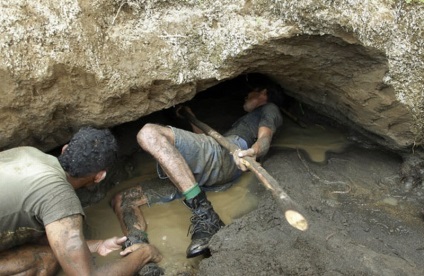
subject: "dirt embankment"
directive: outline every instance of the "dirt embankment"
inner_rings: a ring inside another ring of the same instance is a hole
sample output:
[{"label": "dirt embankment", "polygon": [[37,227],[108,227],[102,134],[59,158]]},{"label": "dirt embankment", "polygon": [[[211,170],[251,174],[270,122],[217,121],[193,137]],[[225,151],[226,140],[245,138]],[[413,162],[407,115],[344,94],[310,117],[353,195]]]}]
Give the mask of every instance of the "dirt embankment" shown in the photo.
[{"label": "dirt embankment", "polygon": [[398,156],[375,149],[365,149],[352,144],[343,153],[329,153],[327,164],[317,164],[309,161],[302,152],[290,149],[273,149],[263,166],[275,177],[291,197],[302,206],[310,226],[309,231],[301,232],[289,226],[280,210],[269,193],[264,190],[259,208],[220,231],[212,240],[212,257],[201,262],[199,275],[400,275],[424,275],[424,238],[423,223],[420,210],[424,202],[423,187],[418,187],[408,193],[404,192],[399,175],[401,161]]}]

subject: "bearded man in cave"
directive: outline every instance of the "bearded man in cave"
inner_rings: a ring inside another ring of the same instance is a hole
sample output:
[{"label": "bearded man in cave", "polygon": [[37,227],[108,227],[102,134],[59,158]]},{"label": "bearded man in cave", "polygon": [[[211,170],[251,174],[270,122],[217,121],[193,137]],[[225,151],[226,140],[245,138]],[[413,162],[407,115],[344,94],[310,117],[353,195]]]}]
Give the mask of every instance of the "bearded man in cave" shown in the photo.
[{"label": "bearded man in cave", "polygon": [[[221,190],[223,186],[237,179],[246,168],[241,162],[241,158],[248,156],[255,158],[263,157],[269,150],[272,138],[276,130],[282,123],[282,117],[279,108],[283,101],[283,91],[278,85],[262,75],[255,75],[256,80],[246,98],[243,107],[247,113],[234,123],[231,129],[223,135],[240,148],[232,155],[211,137],[204,134],[192,124],[193,132],[169,126],[163,126],[155,124],[146,124],[137,135],[137,140],[140,146],[158,161],[158,174],[160,178],[169,178],[178,190],[163,196],[143,191],[141,186],[133,187],[116,195],[112,201],[112,206],[119,219],[124,233],[128,236],[127,245],[138,243],[148,243],[145,220],[138,206],[168,201],[178,198],[177,194],[184,196],[184,202],[192,211],[190,231],[192,240],[186,252],[187,258],[209,254],[209,242],[211,238],[224,224],[219,217],[206,197],[205,191],[212,190],[216,187]],[[250,79],[255,78],[247,75]]]},{"label": "bearded man in cave", "polygon": [[84,211],[74,190],[96,184],[105,178],[107,169],[111,167],[116,158],[117,148],[116,140],[109,130],[100,130],[88,127],[84,127],[73,136],[69,143],[63,147],[61,155],[57,158],[42,152],[32,147],[19,147],[0,152],[0,230],[0,275],[54,275],[61,266],[66,275],[132,275],[143,267],[146,263],[160,261],[162,257],[154,246],[143,244],[136,244],[119,253],[125,257],[107,265],[96,266],[90,253],[97,253],[104,256],[115,250],[121,249],[121,244],[127,239],[114,237],[106,240],[84,240],[83,225]]}]

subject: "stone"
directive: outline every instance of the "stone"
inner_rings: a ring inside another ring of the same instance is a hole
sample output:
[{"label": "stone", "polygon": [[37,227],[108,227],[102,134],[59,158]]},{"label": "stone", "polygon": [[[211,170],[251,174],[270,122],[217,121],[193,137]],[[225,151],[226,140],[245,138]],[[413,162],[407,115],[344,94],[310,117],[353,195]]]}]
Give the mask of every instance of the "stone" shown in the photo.
[{"label": "stone", "polygon": [[188,100],[207,88],[246,72],[262,72],[272,77],[288,90],[290,95],[320,112],[361,132],[385,147],[401,151],[408,151],[421,145],[423,137],[423,23],[424,9],[422,3],[384,0],[363,2],[341,1],[290,1],[204,0],[154,1],[131,0],[60,2],[49,1],[37,2],[14,0],[1,3],[0,43],[1,47],[0,72],[0,130],[0,149],[23,145],[31,145],[48,150],[65,143],[80,126],[89,125],[109,127],[128,122]]}]

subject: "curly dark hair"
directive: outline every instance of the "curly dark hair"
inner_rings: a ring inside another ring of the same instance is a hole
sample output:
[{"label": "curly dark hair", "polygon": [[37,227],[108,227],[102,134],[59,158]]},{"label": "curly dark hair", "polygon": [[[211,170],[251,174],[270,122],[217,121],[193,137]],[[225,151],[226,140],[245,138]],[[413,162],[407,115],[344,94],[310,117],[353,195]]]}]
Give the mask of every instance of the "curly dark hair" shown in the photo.
[{"label": "curly dark hair", "polygon": [[63,169],[72,177],[82,177],[108,169],[114,164],[117,158],[117,152],[118,148],[116,140],[112,133],[107,129],[97,129],[90,127],[83,127],[73,136],[64,152],[58,157],[60,163]]}]

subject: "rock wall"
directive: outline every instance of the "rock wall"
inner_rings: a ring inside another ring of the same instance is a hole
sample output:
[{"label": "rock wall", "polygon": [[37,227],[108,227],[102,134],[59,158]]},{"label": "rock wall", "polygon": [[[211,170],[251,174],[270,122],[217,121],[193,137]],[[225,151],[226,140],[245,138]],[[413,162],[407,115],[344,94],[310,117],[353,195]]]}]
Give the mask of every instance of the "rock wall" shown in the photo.
[{"label": "rock wall", "polygon": [[392,149],[411,151],[421,145],[423,139],[424,27],[424,6],[418,2],[407,3],[399,0],[354,1],[348,0],[295,1],[271,0],[126,0],[81,0],[77,1],[63,0],[2,0],[0,14],[0,149],[21,145],[32,145],[47,150],[64,143],[82,125],[108,127],[130,121],[154,112],[191,99],[197,93],[220,82],[248,72],[261,72],[273,77],[295,98],[371,137],[377,142]]}]

